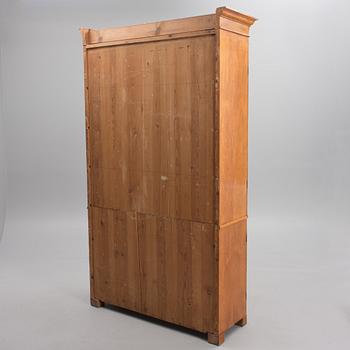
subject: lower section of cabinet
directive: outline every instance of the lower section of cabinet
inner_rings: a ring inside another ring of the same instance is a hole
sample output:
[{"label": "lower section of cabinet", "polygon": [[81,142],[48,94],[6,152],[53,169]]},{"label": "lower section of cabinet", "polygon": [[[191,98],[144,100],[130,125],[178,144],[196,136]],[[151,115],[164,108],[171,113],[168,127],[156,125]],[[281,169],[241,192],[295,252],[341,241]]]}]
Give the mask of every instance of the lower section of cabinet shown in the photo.
[{"label": "lower section of cabinet", "polygon": [[91,304],[98,307],[105,303],[117,306],[208,334],[208,341],[217,344],[222,343],[224,331],[239,321],[242,326],[246,317],[246,271],[246,221],[240,222],[219,230],[215,224],[198,222],[118,210],[90,207],[90,251],[91,285]]}]

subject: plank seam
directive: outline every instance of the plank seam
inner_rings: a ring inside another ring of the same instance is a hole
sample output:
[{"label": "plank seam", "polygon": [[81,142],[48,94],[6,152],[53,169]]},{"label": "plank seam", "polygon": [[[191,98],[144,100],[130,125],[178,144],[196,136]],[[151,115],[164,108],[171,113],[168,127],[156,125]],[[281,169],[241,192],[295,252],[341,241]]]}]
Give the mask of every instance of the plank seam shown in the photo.
[{"label": "plank seam", "polygon": [[99,42],[92,43],[90,44],[86,44],[86,49],[91,49],[103,47],[108,46],[114,46],[127,45],[143,43],[149,43],[158,41],[171,40],[190,38],[200,36],[206,36],[215,35],[215,29],[214,28],[210,29],[206,29],[201,31],[194,31],[182,32],[173,34],[155,35],[156,36],[139,37],[128,39],[114,40]]},{"label": "plank seam", "polygon": [[219,225],[219,228],[224,228],[228,226],[232,225],[244,220],[247,220],[248,216],[246,215],[244,216],[243,216],[237,219],[233,220],[221,225]]},{"label": "plank seam", "polygon": [[149,216],[156,217],[162,219],[170,219],[179,220],[197,223],[202,224],[210,224],[214,225],[216,224],[215,222],[207,221],[201,221],[189,219],[178,217],[164,216],[151,213],[135,211],[131,210],[124,210],[115,208],[105,207],[94,205],[93,205],[90,207],[96,208],[110,210],[118,211],[127,213],[131,213],[135,212],[137,214],[147,215]]}]

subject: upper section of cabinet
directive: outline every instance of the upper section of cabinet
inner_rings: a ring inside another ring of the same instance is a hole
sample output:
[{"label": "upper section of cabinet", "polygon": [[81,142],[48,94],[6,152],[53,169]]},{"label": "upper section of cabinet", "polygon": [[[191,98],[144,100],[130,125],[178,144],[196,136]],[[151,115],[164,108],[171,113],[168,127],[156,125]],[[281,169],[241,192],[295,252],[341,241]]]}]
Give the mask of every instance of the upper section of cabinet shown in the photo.
[{"label": "upper section of cabinet", "polygon": [[169,20],[137,25],[123,27],[102,29],[94,29],[82,28],[81,31],[84,45],[86,48],[141,42],[193,36],[208,34],[215,34],[216,30],[222,29],[246,36],[249,36],[249,27],[254,23],[256,19],[252,17],[224,7],[216,8],[216,13],[207,15],[179,19]]}]

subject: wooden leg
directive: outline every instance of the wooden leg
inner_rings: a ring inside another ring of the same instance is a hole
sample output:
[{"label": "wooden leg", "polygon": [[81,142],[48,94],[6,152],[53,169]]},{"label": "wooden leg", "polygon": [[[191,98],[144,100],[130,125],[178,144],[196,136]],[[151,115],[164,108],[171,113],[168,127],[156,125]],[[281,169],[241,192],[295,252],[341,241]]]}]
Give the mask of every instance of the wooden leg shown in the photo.
[{"label": "wooden leg", "polygon": [[236,325],[242,327],[246,325],[247,323],[247,318],[246,316],[240,320],[236,323]]},{"label": "wooden leg", "polygon": [[208,333],[208,343],[220,346],[224,341],[224,332],[220,333]]},{"label": "wooden leg", "polygon": [[104,306],[104,302],[102,302],[102,301],[91,297],[90,301],[92,306],[97,307],[97,308],[102,307]]}]

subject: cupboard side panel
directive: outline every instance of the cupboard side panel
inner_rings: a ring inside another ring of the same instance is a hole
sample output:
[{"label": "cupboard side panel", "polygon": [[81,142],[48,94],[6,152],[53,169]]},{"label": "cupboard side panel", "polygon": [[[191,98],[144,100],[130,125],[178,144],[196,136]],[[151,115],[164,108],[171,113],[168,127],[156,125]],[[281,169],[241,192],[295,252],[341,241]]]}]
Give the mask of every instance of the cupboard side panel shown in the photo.
[{"label": "cupboard side panel", "polygon": [[219,54],[220,58],[219,77],[219,89],[220,93],[219,100],[219,203],[219,224],[221,225],[229,223],[240,218],[246,217],[247,213],[247,172],[248,162],[247,158],[248,126],[248,38],[244,36],[222,30],[220,30],[219,37]]},{"label": "cupboard side panel", "polygon": [[91,177],[90,166],[91,162],[90,149],[90,117],[89,108],[88,71],[88,57],[86,47],[86,36],[88,32],[85,30],[81,31],[83,42],[83,54],[84,76],[84,94],[85,116],[85,127],[86,149],[86,156],[87,178],[87,198],[88,220],[89,249],[89,269],[90,291],[90,295],[91,299],[95,299],[94,286],[93,280],[94,270],[93,253],[92,255],[93,248],[92,227],[91,196],[92,198],[91,181]]},{"label": "cupboard side panel", "polygon": [[247,279],[246,275],[247,263],[247,244],[246,219],[239,222],[225,227],[219,230],[219,315],[219,333],[223,332],[246,316],[246,287]]}]

